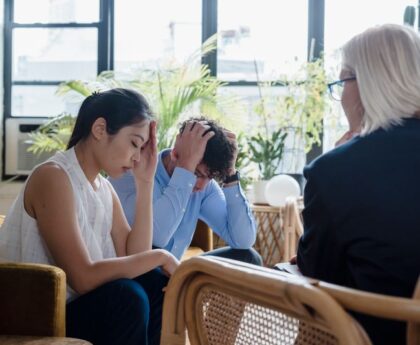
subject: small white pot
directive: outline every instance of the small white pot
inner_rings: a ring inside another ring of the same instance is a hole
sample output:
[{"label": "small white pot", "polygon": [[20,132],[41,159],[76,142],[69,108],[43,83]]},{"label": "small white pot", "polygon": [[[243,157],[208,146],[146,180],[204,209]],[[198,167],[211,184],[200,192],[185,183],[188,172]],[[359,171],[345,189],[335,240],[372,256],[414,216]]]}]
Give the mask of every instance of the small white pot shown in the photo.
[{"label": "small white pot", "polygon": [[254,194],[253,202],[257,204],[267,204],[267,200],[265,196],[265,189],[268,182],[269,181],[263,180],[259,180],[261,181],[254,181],[253,184],[253,196]]}]

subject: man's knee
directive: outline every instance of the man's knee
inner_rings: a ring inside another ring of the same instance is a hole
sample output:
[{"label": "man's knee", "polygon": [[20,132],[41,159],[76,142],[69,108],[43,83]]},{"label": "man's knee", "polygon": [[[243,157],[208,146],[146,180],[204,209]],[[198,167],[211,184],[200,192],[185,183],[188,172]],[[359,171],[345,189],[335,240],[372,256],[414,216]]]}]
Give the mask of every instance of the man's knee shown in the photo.
[{"label": "man's knee", "polygon": [[261,255],[253,248],[247,249],[249,257],[249,261],[248,262],[255,265],[261,266],[263,265],[263,261]]},{"label": "man's knee", "polygon": [[263,261],[260,255],[256,250],[252,248],[246,249],[236,249],[229,247],[224,247],[202,254],[204,255],[208,255],[227,258],[243,262],[261,266],[263,265]]}]

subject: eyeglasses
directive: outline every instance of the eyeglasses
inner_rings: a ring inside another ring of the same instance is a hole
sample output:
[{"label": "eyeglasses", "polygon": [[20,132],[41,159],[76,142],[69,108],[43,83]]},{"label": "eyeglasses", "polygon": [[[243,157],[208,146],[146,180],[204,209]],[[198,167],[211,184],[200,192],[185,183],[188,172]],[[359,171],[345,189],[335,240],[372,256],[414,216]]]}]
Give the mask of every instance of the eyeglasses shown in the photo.
[{"label": "eyeglasses", "polygon": [[356,77],[352,76],[354,77],[350,77],[333,82],[328,84],[328,89],[332,98],[338,101],[340,101],[341,100],[344,86],[344,82],[356,80]]}]

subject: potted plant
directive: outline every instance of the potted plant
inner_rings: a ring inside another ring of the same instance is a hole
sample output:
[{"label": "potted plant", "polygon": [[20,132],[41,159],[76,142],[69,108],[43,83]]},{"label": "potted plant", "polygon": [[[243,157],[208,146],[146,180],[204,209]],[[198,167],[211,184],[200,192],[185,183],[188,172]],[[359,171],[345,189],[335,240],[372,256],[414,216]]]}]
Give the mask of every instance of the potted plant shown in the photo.
[{"label": "potted plant", "polygon": [[260,132],[248,138],[248,144],[250,152],[249,160],[257,164],[260,175],[260,179],[256,180],[253,185],[254,191],[254,203],[266,203],[265,192],[265,188],[268,181],[275,175],[282,157],[287,133],[281,128],[276,129],[269,134],[268,131],[263,134]]}]

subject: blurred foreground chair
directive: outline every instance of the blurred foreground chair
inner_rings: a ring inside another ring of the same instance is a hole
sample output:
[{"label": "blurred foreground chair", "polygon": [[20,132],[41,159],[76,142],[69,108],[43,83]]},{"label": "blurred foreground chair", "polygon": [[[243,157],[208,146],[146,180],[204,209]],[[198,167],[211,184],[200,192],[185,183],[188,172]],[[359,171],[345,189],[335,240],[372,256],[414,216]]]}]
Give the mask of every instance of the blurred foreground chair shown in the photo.
[{"label": "blurred foreground chair", "polygon": [[[35,264],[11,263],[1,262],[0,267],[0,344],[5,345],[89,345],[89,342],[65,337],[66,278],[64,271],[57,267],[47,265]],[[0,225],[5,218],[0,215]]]},{"label": "blurred foreground chair", "polygon": [[318,288],[329,294],[333,298],[344,308],[347,310],[367,315],[397,321],[403,321],[407,322],[407,345],[420,345],[420,281],[419,279],[413,298],[406,298],[396,297],[357,290],[323,282],[317,282]]},{"label": "blurred foreground chair", "polygon": [[164,305],[161,345],[186,345],[186,330],[191,345],[205,344],[210,345],[251,344],[271,344],[298,345],[339,344],[366,345],[370,343],[365,333],[356,321],[329,295],[313,285],[313,280],[226,259],[207,257],[196,257],[182,263],[170,280],[166,293]]}]

